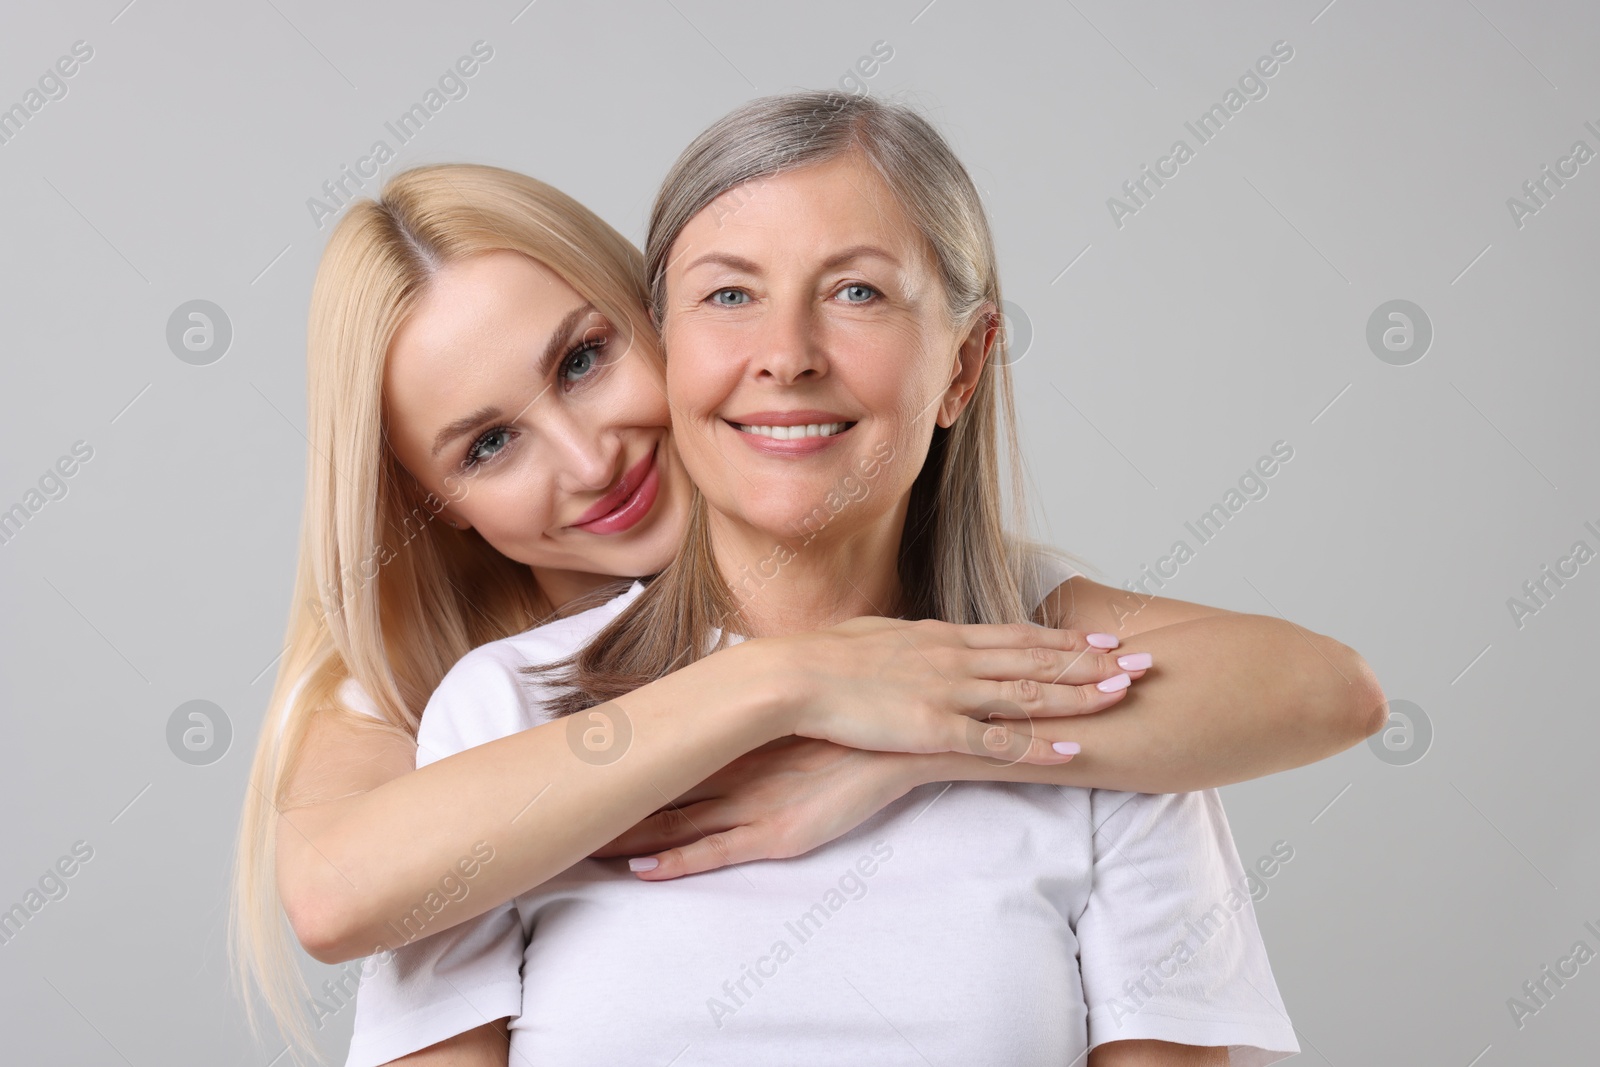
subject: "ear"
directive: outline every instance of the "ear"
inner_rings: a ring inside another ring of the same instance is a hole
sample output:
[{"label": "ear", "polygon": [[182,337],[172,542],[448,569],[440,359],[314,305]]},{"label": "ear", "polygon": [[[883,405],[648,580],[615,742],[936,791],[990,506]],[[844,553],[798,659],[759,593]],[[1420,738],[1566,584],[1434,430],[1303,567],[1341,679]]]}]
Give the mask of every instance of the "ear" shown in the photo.
[{"label": "ear", "polygon": [[993,303],[985,303],[973,316],[973,325],[959,347],[953,373],[940,405],[937,421],[938,425],[945,428],[951,427],[967,405],[975,391],[1002,324],[1002,317]]}]

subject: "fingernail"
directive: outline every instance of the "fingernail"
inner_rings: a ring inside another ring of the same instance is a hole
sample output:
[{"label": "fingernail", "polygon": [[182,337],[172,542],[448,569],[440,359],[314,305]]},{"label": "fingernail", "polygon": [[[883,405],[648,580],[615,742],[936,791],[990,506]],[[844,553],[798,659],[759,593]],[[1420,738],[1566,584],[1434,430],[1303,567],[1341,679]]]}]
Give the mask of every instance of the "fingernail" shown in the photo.
[{"label": "fingernail", "polygon": [[1127,673],[1121,673],[1098,683],[1097,687],[1100,691],[1109,693],[1121,690],[1129,686],[1131,679]]},{"label": "fingernail", "polygon": [[1066,755],[1075,755],[1079,753],[1081,749],[1080,744],[1076,742],[1064,741],[1053,743],[1052,748],[1058,753]]},{"label": "fingernail", "polygon": [[645,858],[633,858],[629,860],[629,867],[630,871],[639,872],[652,870],[659,866],[659,860],[647,857]]},{"label": "fingernail", "polygon": [[1153,664],[1153,657],[1150,652],[1123,655],[1117,659],[1118,666],[1129,671],[1147,669]]},{"label": "fingernail", "polygon": [[1091,633],[1086,635],[1086,641],[1093,647],[1103,649],[1115,648],[1119,643],[1119,639],[1114,635],[1103,633]]}]

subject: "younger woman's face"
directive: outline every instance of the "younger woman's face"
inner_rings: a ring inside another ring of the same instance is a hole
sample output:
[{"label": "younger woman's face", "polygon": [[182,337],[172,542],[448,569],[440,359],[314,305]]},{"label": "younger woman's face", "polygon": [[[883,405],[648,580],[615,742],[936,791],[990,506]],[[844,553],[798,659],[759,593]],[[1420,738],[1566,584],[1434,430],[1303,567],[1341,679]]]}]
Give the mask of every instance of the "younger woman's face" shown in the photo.
[{"label": "younger woman's face", "polygon": [[903,505],[926,457],[935,424],[950,426],[970,398],[994,331],[987,319],[954,324],[929,243],[872,165],[854,152],[732,189],[691,219],[674,243],[668,268],[663,335],[676,436],[687,469],[716,516],[761,537],[807,542],[825,529],[832,540],[903,519]]},{"label": "younger woman's face", "polygon": [[[518,252],[496,251],[452,262],[439,270],[419,305],[394,336],[385,367],[384,404],[389,444],[419,485],[449,506],[434,520],[474,528],[499,552],[532,568],[546,594],[558,605],[611,577],[651,575],[670,561],[684,532],[691,490],[669,433],[669,413],[655,340],[608,321],[556,273]],[[421,506],[415,517],[425,524],[431,511]]]}]

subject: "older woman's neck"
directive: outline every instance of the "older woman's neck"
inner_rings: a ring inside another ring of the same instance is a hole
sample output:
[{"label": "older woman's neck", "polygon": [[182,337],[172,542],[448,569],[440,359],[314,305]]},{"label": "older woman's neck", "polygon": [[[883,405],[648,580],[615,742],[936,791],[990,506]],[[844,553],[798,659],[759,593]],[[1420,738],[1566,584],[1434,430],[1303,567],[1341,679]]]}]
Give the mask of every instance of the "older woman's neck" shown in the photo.
[{"label": "older woman's neck", "polygon": [[872,528],[848,531],[827,531],[805,543],[793,539],[779,540],[758,531],[729,529],[712,520],[712,540],[717,562],[744,616],[746,637],[777,636],[828,627],[862,615],[898,616],[901,597],[897,560],[904,517],[898,515]]}]

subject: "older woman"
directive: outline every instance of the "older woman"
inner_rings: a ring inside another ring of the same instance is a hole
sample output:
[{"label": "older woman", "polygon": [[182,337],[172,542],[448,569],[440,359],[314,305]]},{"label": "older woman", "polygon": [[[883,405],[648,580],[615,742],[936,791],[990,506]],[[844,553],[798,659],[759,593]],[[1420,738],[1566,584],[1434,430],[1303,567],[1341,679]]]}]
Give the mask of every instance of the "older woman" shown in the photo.
[{"label": "older woman", "polygon": [[[748,637],[777,643],[866,614],[967,623],[1100,623],[1113,608],[1062,602],[1071,583],[1029,580],[1042,569],[1007,529],[999,480],[1001,415],[1009,408],[1009,382],[997,349],[999,290],[986,222],[972,183],[939,136],[911,112],[871,101],[801,93],[749,104],[713,126],[683,154],[658,199],[648,250],[654,307],[668,355],[668,397],[684,466],[697,486],[686,546],[666,572],[599,608],[472,652],[446,676],[421,719],[421,763],[582,710],[577,729],[624,730],[632,690]],[[428,958],[382,968],[363,988],[351,1063],[436,1042],[444,1019],[459,1031],[507,1017],[517,1062],[1074,1062],[1088,1048],[1091,1064],[1227,1062],[1265,1064],[1298,1050],[1271,977],[1226,821],[1214,792],[1153,795],[966,782],[916,788],[848,833],[800,858],[748,864],[661,886],[643,886],[614,861],[586,859],[500,910],[431,940]],[[844,718],[779,699],[751,723],[758,738],[851,731]],[[804,524],[850,484],[863,486],[813,530]],[[1043,697],[1023,685],[1005,714],[1028,714]],[[526,686],[518,672],[570,657]]]}]

